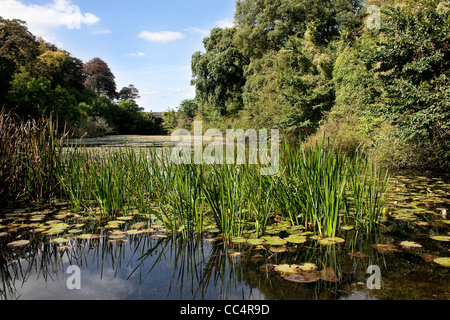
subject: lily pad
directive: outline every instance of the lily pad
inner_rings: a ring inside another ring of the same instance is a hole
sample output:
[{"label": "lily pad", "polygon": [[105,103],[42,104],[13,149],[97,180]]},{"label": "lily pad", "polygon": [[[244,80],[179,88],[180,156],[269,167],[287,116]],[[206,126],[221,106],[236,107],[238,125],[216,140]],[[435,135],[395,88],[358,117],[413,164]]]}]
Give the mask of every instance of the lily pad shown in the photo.
[{"label": "lily pad", "polygon": [[125,221],[130,220],[134,219],[133,218],[132,216],[121,216],[123,217],[118,217],[117,220]]},{"label": "lily pad", "polygon": [[354,226],[349,225],[345,225],[341,227],[341,230],[348,231],[354,229]]},{"label": "lily pad", "polygon": [[415,242],[411,241],[402,241],[401,243],[400,241],[400,245],[403,247],[408,248],[420,248],[423,246]]},{"label": "lily pad", "polygon": [[28,240],[18,240],[16,241],[15,241],[8,243],[8,247],[12,247],[16,248],[17,247],[21,247],[29,244],[31,242]]},{"label": "lily pad", "polygon": [[95,234],[82,234],[76,237],[79,239],[98,239],[102,237],[101,235]]},{"label": "lily pad", "polygon": [[277,245],[275,246],[271,246],[269,247],[269,251],[273,252],[274,253],[282,253],[287,251],[287,248],[285,246],[281,246]]},{"label": "lily pad", "polygon": [[297,266],[297,268],[303,271],[308,272],[312,271],[317,270],[318,266],[313,263],[311,263],[305,262],[307,263],[303,263]]},{"label": "lily pad", "polygon": [[287,241],[287,242],[295,244],[299,244],[303,243],[307,241],[307,238],[303,236],[295,235],[291,235],[284,239]]},{"label": "lily pad", "polygon": [[328,237],[330,238],[326,238],[319,240],[319,243],[322,245],[330,245],[345,242],[345,240],[341,238],[337,237]]},{"label": "lily pad", "polygon": [[232,237],[231,240],[232,243],[243,243],[247,241],[248,240],[242,237]]},{"label": "lily pad", "polygon": [[385,252],[401,252],[398,247],[392,244],[377,244],[373,245],[373,247],[378,250]]},{"label": "lily pad", "polygon": [[63,238],[61,237],[59,238],[55,238],[50,241],[50,243],[54,243],[58,244],[65,243],[70,241],[71,240],[67,238]]},{"label": "lily pad", "polygon": [[450,241],[450,236],[431,236],[430,238],[434,240],[448,242]]},{"label": "lily pad", "polygon": [[450,267],[450,257],[441,257],[443,258],[438,258],[434,259],[434,262],[442,266],[446,267]]},{"label": "lily pad", "polygon": [[144,233],[144,231],[135,229],[129,229],[131,230],[127,230],[126,233],[129,235],[135,235]]},{"label": "lily pad", "polygon": [[333,268],[329,267],[320,271],[320,279],[330,282],[338,282],[339,280]]},{"label": "lily pad", "polygon": [[298,271],[297,265],[281,264],[282,265],[278,265],[274,266],[273,270],[279,273],[297,273]]},{"label": "lily pad", "polygon": [[275,237],[273,238],[272,238],[268,240],[266,240],[266,244],[274,246],[279,246],[284,245],[288,242],[286,240],[279,238]]},{"label": "lily pad", "polygon": [[253,239],[247,239],[247,243],[251,245],[261,245],[265,243],[265,240],[261,239],[251,238]]},{"label": "lily pad", "polygon": [[298,283],[311,283],[319,281],[320,279],[317,273],[315,272],[306,272],[300,271],[302,272],[294,273],[286,273],[282,274],[282,276],[285,280]]}]

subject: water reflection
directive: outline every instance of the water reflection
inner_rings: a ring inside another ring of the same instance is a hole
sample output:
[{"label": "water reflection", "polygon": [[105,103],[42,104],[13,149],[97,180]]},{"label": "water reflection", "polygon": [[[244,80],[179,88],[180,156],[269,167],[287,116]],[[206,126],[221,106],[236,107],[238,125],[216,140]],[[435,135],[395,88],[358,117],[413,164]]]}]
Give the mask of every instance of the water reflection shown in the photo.
[{"label": "water reflection", "polygon": [[[288,244],[286,252],[273,253],[269,248],[241,244],[229,245],[218,239],[194,239],[187,241],[182,239],[160,238],[158,234],[129,235],[123,240],[110,241],[108,237],[87,240],[75,239],[65,245],[51,244],[46,236],[31,231],[22,222],[27,220],[15,213],[1,221],[4,235],[0,235],[0,270],[1,274],[0,299],[61,299],[180,300],[267,300],[386,299],[450,299],[450,273],[448,268],[442,267],[433,262],[434,257],[449,256],[450,242],[432,240],[430,235],[449,235],[450,229],[447,217],[442,216],[442,208],[448,208],[450,189],[449,185],[439,184],[432,188],[430,179],[415,181],[405,178],[399,178],[387,200],[392,206],[392,212],[385,216],[378,229],[369,235],[354,230],[342,231],[339,235],[346,242],[333,245],[322,245],[316,240],[310,238],[303,244],[296,245]],[[307,263],[315,264],[319,270],[332,269],[338,281],[327,281],[322,279],[313,283],[296,283],[285,280],[270,267],[275,265]],[[366,284],[368,279],[367,268],[374,265],[381,269],[381,290],[369,290]],[[70,276],[66,269],[72,265],[80,266],[81,276],[81,290],[69,290],[66,283]],[[16,239],[27,239],[31,242],[24,247],[10,248],[7,244]],[[406,240],[419,242],[421,247],[412,249],[402,248],[399,243]],[[84,231],[95,233],[100,223],[85,221]],[[28,218],[37,216],[29,213]],[[376,244],[387,245],[380,248]]]}]

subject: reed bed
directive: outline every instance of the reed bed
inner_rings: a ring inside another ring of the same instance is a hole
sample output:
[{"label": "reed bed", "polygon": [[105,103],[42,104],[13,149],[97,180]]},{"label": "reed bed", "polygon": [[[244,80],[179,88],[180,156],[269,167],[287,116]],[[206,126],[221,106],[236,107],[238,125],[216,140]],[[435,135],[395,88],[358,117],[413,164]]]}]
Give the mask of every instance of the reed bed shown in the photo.
[{"label": "reed bed", "polygon": [[2,197],[27,201],[44,201],[65,200],[71,208],[85,214],[93,214],[112,218],[135,213],[155,215],[165,226],[166,230],[176,235],[180,234],[185,238],[202,235],[205,230],[217,229],[225,238],[238,237],[245,234],[254,237],[260,237],[264,235],[269,224],[281,218],[323,236],[335,236],[340,226],[350,224],[369,232],[375,228],[383,205],[383,197],[389,177],[384,173],[362,153],[346,155],[328,141],[323,141],[311,147],[282,145],[280,152],[280,170],[276,176],[264,176],[260,174],[261,165],[247,164],[234,165],[222,164],[174,164],[170,157],[170,150],[158,148],[119,147],[87,148],[75,145],[64,147],[64,140],[68,135],[59,134],[54,121],[28,122],[21,125],[13,124],[9,115],[1,115],[1,159]]}]

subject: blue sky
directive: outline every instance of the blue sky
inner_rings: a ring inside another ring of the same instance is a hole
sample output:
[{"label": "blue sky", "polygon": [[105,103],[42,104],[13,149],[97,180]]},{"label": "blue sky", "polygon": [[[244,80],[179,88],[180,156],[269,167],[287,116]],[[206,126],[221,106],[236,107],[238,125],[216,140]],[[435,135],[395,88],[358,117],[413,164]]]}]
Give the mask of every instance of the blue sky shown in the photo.
[{"label": "blue sky", "polygon": [[118,90],[133,83],[140,92],[141,98],[137,103],[147,111],[165,111],[169,108],[176,108],[183,99],[194,98],[194,88],[190,86],[191,74],[190,62],[192,54],[197,51],[203,51],[202,40],[214,26],[227,27],[232,26],[236,0],[73,0],[0,0],[0,16],[11,19],[16,18],[25,20],[31,32],[67,51],[86,62],[95,57],[99,57],[107,62],[115,76]]}]

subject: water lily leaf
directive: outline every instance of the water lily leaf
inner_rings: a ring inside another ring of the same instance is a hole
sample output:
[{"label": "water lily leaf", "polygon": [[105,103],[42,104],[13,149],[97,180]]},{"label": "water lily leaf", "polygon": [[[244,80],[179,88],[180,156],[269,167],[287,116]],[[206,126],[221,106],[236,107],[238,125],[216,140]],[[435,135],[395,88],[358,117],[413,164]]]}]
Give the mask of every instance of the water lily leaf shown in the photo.
[{"label": "water lily leaf", "polygon": [[303,236],[295,235],[291,235],[284,239],[287,241],[287,242],[295,244],[301,244],[307,241],[307,238]]},{"label": "water lily leaf", "polygon": [[340,243],[345,242],[345,240],[341,238],[337,237],[328,237],[330,238],[326,238],[319,240],[319,243],[322,245],[328,245]]},{"label": "water lily leaf", "polygon": [[117,220],[125,221],[130,220],[131,220],[135,217],[129,216],[121,216],[123,217],[118,217]]},{"label": "water lily leaf", "polygon": [[24,246],[29,244],[31,242],[28,240],[17,240],[19,241],[15,241],[8,243],[8,245],[6,246],[11,247],[15,247],[13,248]]},{"label": "water lily leaf", "polygon": [[378,250],[385,252],[401,252],[398,247],[392,244],[377,244],[373,245],[373,247]]},{"label": "water lily leaf", "polygon": [[242,237],[232,237],[231,240],[232,243],[242,243],[246,242],[246,239]]},{"label": "water lily leaf", "polygon": [[6,232],[0,232],[0,237],[3,237],[8,235],[8,233]]},{"label": "water lily leaf", "polygon": [[278,265],[274,266],[273,270],[279,273],[296,273],[298,272],[298,268],[297,265],[281,264],[282,265]]},{"label": "water lily leaf", "polygon": [[341,230],[348,231],[354,229],[354,226],[349,225],[345,225],[341,227]]},{"label": "water lily leaf", "polygon": [[299,265],[298,264],[297,268],[303,271],[308,272],[312,271],[317,270],[318,266],[313,263],[303,263]]},{"label": "water lily leaf", "polygon": [[254,239],[247,239],[247,243],[251,245],[261,245],[265,243],[265,240],[261,239],[256,239],[256,238]]},{"label": "water lily leaf", "polygon": [[438,258],[434,259],[434,262],[442,266],[446,267],[450,267],[450,257],[441,257],[443,258]]},{"label": "water lily leaf", "polygon": [[338,282],[339,280],[333,268],[329,267],[326,268],[320,271],[320,279],[330,282]]},{"label": "water lily leaf", "polygon": [[142,230],[132,229],[128,230],[125,232],[129,235],[135,235],[145,233]]},{"label": "water lily leaf", "polygon": [[121,233],[113,233],[115,234],[110,234],[108,237],[111,239],[121,239],[125,237],[126,236],[124,232],[123,234]]},{"label": "water lily leaf", "polygon": [[268,240],[266,240],[266,244],[274,246],[279,246],[284,245],[288,242],[285,240],[277,237],[273,237],[275,238],[272,238]]},{"label": "water lily leaf", "polygon": [[348,252],[349,255],[353,257],[362,258],[366,258],[369,256],[365,254],[360,252]]},{"label": "water lily leaf", "polygon": [[400,241],[400,245],[403,247],[408,248],[420,248],[423,246],[415,242],[411,241],[402,241],[401,243]]},{"label": "water lily leaf", "polygon": [[67,238],[63,238],[61,237],[59,238],[55,238],[50,241],[50,243],[54,243],[58,244],[65,243],[70,241],[71,240]]},{"label": "water lily leaf", "polygon": [[450,236],[431,236],[430,238],[434,240],[448,242],[450,241]]},{"label": "water lily leaf", "polygon": [[315,272],[300,272],[298,273],[286,273],[282,274],[282,276],[285,280],[298,283],[311,283],[319,281],[320,279],[317,273]]},{"label": "water lily leaf", "polygon": [[97,234],[83,234],[76,237],[79,239],[98,239],[102,237],[101,235]]},{"label": "water lily leaf", "polygon": [[285,246],[281,246],[277,245],[275,246],[271,246],[269,247],[269,251],[273,252],[274,253],[282,253],[287,251],[287,248]]},{"label": "water lily leaf", "polygon": [[135,229],[139,229],[145,226],[147,226],[147,223],[145,222],[139,222],[137,223],[136,223],[132,225],[131,224],[131,228]]}]

